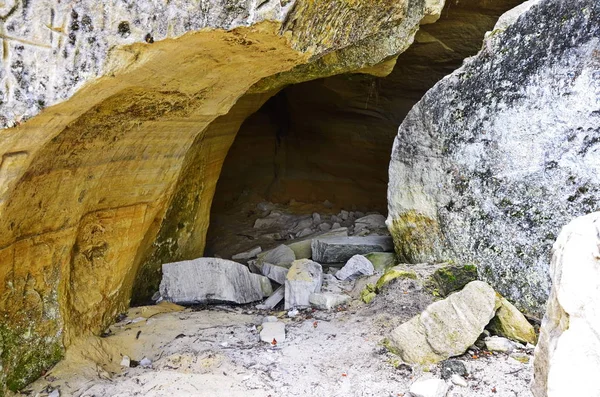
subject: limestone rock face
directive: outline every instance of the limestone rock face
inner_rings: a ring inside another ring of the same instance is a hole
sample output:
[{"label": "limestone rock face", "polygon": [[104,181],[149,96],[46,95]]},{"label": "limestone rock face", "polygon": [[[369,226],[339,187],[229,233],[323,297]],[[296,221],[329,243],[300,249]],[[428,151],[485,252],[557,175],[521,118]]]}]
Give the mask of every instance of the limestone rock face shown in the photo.
[{"label": "limestone rock face", "polygon": [[165,264],[163,266],[163,277],[160,287],[160,293],[162,298],[168,301],[180,304],[216,303],[225,302],[243,304],[260,300],[266,295],[260,279],[262,276],[250,273],[246,266],[232,261],[216,258],[199,258],[194,260]]},{"label": "limestone rock face", "polygon": [[44,0],[34,2],[10,0],[0,3],[0,53],[0,128],[10,127],[0,131],[0,310],[4,356],[11,357],[1,365],[0,388],[20,389],[58,359],[64,346],[83,334],[100,331],[128,306],[134,284],[136,300],[147,299],[159,285],[161,264],[202,256],[210,206],[222,164],[242,121],[285,85],[370,67],[402,53],[412,42],[422,20],[435,19],[441,6],[426,0],[330,2],[301,0],[260,2],[245,0],[170,1],[102,2],[87,0],[68,2]]},{"label": "limestone rock face", "polygon": [[550,289],[547,258],[560,226],[573,217],[598,209],[600,193],[600,84],[598,69],[600,3],[593,0],[574,2],[542,0],[517,18],[512,14],[510,27],[504,24],[489,35],[479,54],[465,62],[464,66],[436,84],[410,112],[400,127],[395,142],[389,171],[390,179],[388,194],[389,216],[387,221],[394,238],[399,259],[415,263],[453,259],[458,263],[475,264],[480,276],[523,311],[540,318]]},{"label": "limestone rock face", "polygon": [[554,245],[551,267],[552,288],[534,356],[534,376],[532,391],[535,397],[584,396],[600,396],[600,384],[597,380],[600,366],[600,212],[596,212],[574,220],[564,227]]},{"label": "limestone rock face", "polygon": [[453,356],[462,354],[475,342],[498,308],[498,304],[495,291],[486,283],[479,281],[474,281],[466,285],[462,291],[454,293],[444,300],[435,302],[429,306],[425,311],[399,326],[390,334],[390,347],[393,352],[398,354],[404,362],[418,364],[429,364],[438,362]]}]

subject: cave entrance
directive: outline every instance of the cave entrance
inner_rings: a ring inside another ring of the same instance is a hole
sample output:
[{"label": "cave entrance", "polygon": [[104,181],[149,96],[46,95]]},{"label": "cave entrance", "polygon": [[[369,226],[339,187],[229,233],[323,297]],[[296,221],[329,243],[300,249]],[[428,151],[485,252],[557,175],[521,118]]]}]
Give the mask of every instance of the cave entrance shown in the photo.
[{"label": "cave entrance", "polygon": [[[423,92],[415,92],[408,95],[391,95],[394,85],[391,78],[385,79],[363,74],[348,74],[292,85],[272,97],[243,123],[223,165],[213,202],[205,256],[218,255],[226,257],[257,245],[268,246],[280,241],[300,237],[311,228],[316,232],[320,231],[318,221],[308,227],[309,222],[293,227],[314,212],[322,216],[323,230],[336,224],[341,209],[351,213],[350,218],[373,212],[386,214],[388,167],[393,141],[401,121]],[[256,219],[267,214],[272,209],[294,216],[283,229],[254,227]],[[344,218],[341,223],[347,226],[348,220]]]}]

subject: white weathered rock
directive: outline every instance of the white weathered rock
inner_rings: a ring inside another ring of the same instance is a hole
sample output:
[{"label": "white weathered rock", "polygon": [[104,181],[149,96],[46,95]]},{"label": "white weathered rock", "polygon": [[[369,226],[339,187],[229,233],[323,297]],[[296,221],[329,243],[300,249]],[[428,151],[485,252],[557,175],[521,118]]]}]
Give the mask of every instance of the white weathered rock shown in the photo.
[{"label": "white weathered rock", "polygon": [[273,322],[277,322],[278,320],[279,319],[275,316],[267,316],[263,319],[262,323],[265,324],[263,323]]},{"label": "white weathered rock", "polygon": [[283,266],[287,267],[296,259],[294,251],[286,245],[279,245],[279,246],[271,250],[262,253],[258,255],[258,262],[262,264],[267,263],[273,264],[279,266]]},{"label": "white weathered rock", "polygon": [[486,283],[479,281],[472,281],[459,292],[453,293],[446,299],[432,303],[423,312],[396,328],[390,335],[390,348],[402,358],[406,363],[425,364],[432,364],[464,353],[469,347],[473,345],[496,312],[498,305],[495,291]]},{"label": "white weathered rock", "polygon": [[393,250],[393,242],[391,237],[383,236],[377,236],[359,237],[354,236],[350,237],[340,237],[318,238],[313,239],[311,246],[313,260],[323,263],[336,263],[345,262],[353,256],[359,254],[366,254],[372,252],[388,252]]},{"label": "white weathered rock", "polygon": [[257,246],[247,251],[233,255],[231,259],[235,261],[240,260],[248,260],[256,257],[258,254],[262,252],[261,246]]},{"label": "white weathered rock", "polygon": [[254,278],[255,279],[259,282],[263,296],[264,297],[268,297],[272,295],[273,291],[271,283],[267,277],[258,274],[252,273],[250,273],[250,277]]},{"label": "white weathered rock", "polygon": [[275,344],[279,343],[284,342],[286,337],[285,328],[285,324],[281,322],[277,321],[278,322],[266,322],[262,324],[262,329],[260,333],[260,337],[261,341],[271,344]]},{"label": "white weathered rock", "polygon": [[533,327],[519,310],[507,300],[503,296],[500,299],[501,306],[487,328],[496,335],[502,336],[512,340],[527,343],[536,343],[536,335]]},{"label": "white weathered rock", "polygon": [[508,339],[503,337],[495,336],[487,337],[484,340],[486,348],[490,351],[502,352],[507,353],[512,352],[516,347],[516,345]]},{"label": "white weathered rock", "polygon": [[49,396],[47,397],[60,397],[60,393],[59,389],[55,389],[47,395]]},{"label": "white weathered rock", "polygon": [[139,365],[145,368],[149,368],[152,367],[152,362],[149,358],[145,357],[139,362]]},{"label": "white weathered rock", "polygon": [[342,281],[347,280],[352,280],[357,278],[361,276],[369,276],[374,274],[374,267],[371,261],[370,261],[361,255],[354,255],[348,260],[342,269],[335,273],[335,277]]},{"label": "white weathered rock", "polygon": [[450,379],[453,384],[462,387],[468,387],[468,383],[467,382],[462,376],[455,374],[453,374]]},{"label": "white weathered rock", "polygon": [[346,304],[350,302],[351,298],[350,296],[342,294],[336,294],[330,293],[323,292],[319,293],[312,293],[309,297],[309,301],[311,306],[317,309],[322,310],[330,310],[338,306]]},{"label": "white weathered rock", "polygon": [[241,264],[227,260],[215,258],[200,258],[189,261],[162,264],[163,276],[160,286],[160,292],[163,299],[174,303],[187,304],[219,302],[228,302],[241,304],[261,300],[264,296],[260,278],[249,272],[248,268]]},{"label": "white weathered rock", "polygon": [[126,367],[130,367],[131,362],[130,357],[126,356],[123,356],[121,361],[120,364],[121,366]]},{"label": "white weathered rock", "polygon": [[289,269],[286,267],[279,266],[268,263],[264,263],[262,267],[262,271],[263,275],[279,284],[283,285],[285,282],[287,274]]},{"label": "white weathered rock", "polygon": [[410,386],[410,391],[411,395],[415,397],[445,397],[448,391],[449,387],[445,380],[432,378],[425,380],[418,380]]},{"label": "white weathered rock", "polygon": [[285,282],[285,309],[297,307],[305,307],[310,306],[310,295],[316,292],[320,292],[323,280],[323,272],[320,264],[307,259],[301,259],[293,262],[287,274],[287,278]]},{"label": "white weathered rock", "polygon": [[596,212],[574,220],[564,227],[554,245],[550,272],[553,284],[545,315],[541,327],[539,340],[534,355],[534,376],[532,391],[535,397],[592,396],[600,396],[600,382],[597,377],[600,372],[600,212]]}]

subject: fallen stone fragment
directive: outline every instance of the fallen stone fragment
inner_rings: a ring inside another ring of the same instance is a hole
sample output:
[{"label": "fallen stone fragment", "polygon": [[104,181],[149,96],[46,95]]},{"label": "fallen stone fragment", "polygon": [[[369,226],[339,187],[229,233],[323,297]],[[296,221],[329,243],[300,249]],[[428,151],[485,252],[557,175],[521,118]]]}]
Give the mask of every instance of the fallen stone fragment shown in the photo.
[{"label": "fallen stone fragment", "polygon": [[495,336],[487,337],[484,340],[487,350],[491,351],[502,352],[506,353],[511,352],[516,348],[515,344],[506,338]]},{"label": "fallen stone fragment", "polygon": [[275,265],[288,267],[296,259],[295,254],[293,250],[287,246],[282,244],[272,250],[266,251],[258,255],[257,260],[259,264],[269,263]]},{"label": "fallen stone fragment", "polygon": [[283,285],[276,289],[269,298],[268,298],[261,304],[257,305],[256,308],[260,310],[271,310],[284,299],[285,293],[285,286]]},{"label": "fallen stone fragment", "polygon": [[491,321],[487,328],[494,334],[505,337],[509,339],[525,343],[536,344],[536,336],[534,328],[520,311],[505,298],[501,297],[500,300],[501,306],[498,310],[495,317]]},{"label": "fallen stone fragment", "polygon": [[285,282],[285,310],[296,307],[306,307],[310,306],[310,293],[320,292],[323,280],[323,272],[320,264],[307,259],[301,259],[293,262],[287,274],[287,278]]},{"label": "fallen stone fragment", "polygon": [[[288,247],[294,251],[296,259],[310,259],[312,256],[311,244],[313,239],[311,237],[306,239],[288,244]],[[343,237],[348,236],[348,229],[339,227],[340,228],[334,228],[327,232],[319,234],[317,238],[334,237]]]},{"label": "fallen stone fragment", "polygon": [[278,320],[279,319],[275,316],[267,316],[263,319],[262,323],[265,324],[263,323],[273,322],[277,322]]},{"label": "fallen stone fragment", "polygon": [[304,229],[298,232],[295,236],[296,238],[300,238],[313,234],[313,230],[310,228],[304,228]]},{"label": "fallen stone fragment", "polygon": [[319,229],[322,231],[328,231],[332,229],[332,226],[328,223],[322,223],[319,225]]},{"label": "fallen stone fragment", "polygon": [[149,358],[145,357],[139,362],[140,367],[148,368],[152,366],[152,362]]},{"label": "fallen stone fragment", "polygon": [[256,220],[253,227],[256,229],[267,229],[276,226],[280,221],[281,214],[280,214],[276,212],[271,212],[267,217],[263,218],[256,219]]},{"label": "fallen stone fragment", "polygon": [[302,230],[307,228],[311,228],[313,225],[313,221],[312,217],[300,220],[294,227],[291,231],[294,233],[296,233]]},{"label": "fallen stone fragment", "polygon": [[250,273],[250,276],[258,281],[261,287],[261,292],[262,290],[263,297],[268,297],[272,295],[273,291],[271,283],[267,277],[258,274],[252,273]]},{"label": "fallen stone fragment", "polygon": [[376,297],[375,286],[372,284],[367,284],[360,294],[360,297],[363,302],[367,304],[371,303],[375,298]]},{"label": "fallen stone fragment", "polygon": [[60,393],[59,389],[54,389],[49,395],[48,393],[48,397],[60,397]]},{"label": "fallen stone fragment", "polygon": [[417,279],[417,274],[413,271],[408,269],[402,265],[398,265],[391,268],[386,271],[379,279],[376,284],[375,289],[376,292],[380,292],[384,287],[392,281],[399,278],[408,279]]},{"label": "fallen stone fragment", "polygon": [[346,304],[350,302],[351,298],[350,296],[342,294],[324,293],[312,293],[309,297],[309,301],[311,306],[317,309],[322,310],[330,310],[338,306]]},{"label": "fallen stone fragment", "polygon": [[385,222],[386,218],[382,215],[378,214],[372,214],[360,218],[355,221],[355,232],[364,229],[376,230],[377,229],[386,228]]},{"label": "fallen stone fragment", "polygon": [[257,246],[247,251],[233,255],[231,259],[235,261],[238,260],[246,260],[254,258],[259,254],[262,250],[260,246]]},{"label": "fallen stone fragment", "polygon": [[321,222],[321,217],[319,213],[314,213],[312,214],[313,224],[315,225],[319,225]]},{"label": "fallen stone fragment", "polygon": [[364,255],[373,265],[374,269],[377,271],[384,271],[393,266],[397,263],[396,254],[391,252],[372,252]]},{"label": "fallen stone fragment", "polygon": [[281,322],[277,321],[278,322],[266,322],[262,324],[262,329],[260,333],[260,337],[261,341],[271,344],[277,344],[285,341],[286,336],[285,329],[285,324]]},{"label": "fallen stone fragment", "polygon": [[552,287],[534,356],[534,373],[532,390],[534,397],[591,396],[600,396],[600,382],[598,378],[600,369],[600,211],[577,218],[562,229],[552,249],[552,260],[550,264],[550,276],[552,280]]},{"label": "fallen stone fragment", "polygon": [[464,363],[458,360],[446,360],[441,363],[441,375],[442,379],[449,379],[454,375],[463,376],[468,373]]},{"label": "fallen stone fragment", "polygon": [[463,387],[468,387],[468,384],[466,380],[462,377],[458,375],[455,374],[451,376],[451,382],[455,385]]},{"label": "fallen stone fragment", "polygon": [[264,263],[262,267],[262,273],[263,275],[279,284],[283,285],[285,282],[287,274],[289,270],[287,267],[285,267],[269,264],[271,263]]},{"label": "fallen stone fragment", "polygon": [[250,272],[246,266],[229,260],[214,258],[199,258],[194,260],[162,264],[163,276],[159,289],[163,300],[181,304],[213,303],[226,302],[241,304],[248,303],[260,300],[264,297],[263,288],[260,278]]},{"label": "fallen stone fragment", "polygon": [[479,281],[473,281],[465,286],[463,290],[455,293],[443,300],[432,303],[420,314],[399,326],[391,333],[388,346],[391,351],[399,355],[404,362],[416,364],[432,364],[463,353],[474,344],[478,337],[494,315],[498,307],[495,291],[486,283]]},{"label": "fallen stone fragment", "polygon": [[333,222],[332,229],[336,229],[341,228],[341,224],[339,222],[335,222],[334,224]]},{"label": "fallen stone fragment", "polygon": [[353,280],[359,277],[364,275],[368,276],[374,274],[374,268],[372,263],[362,255],[354,255],[347,261],[343,268],[336,272],[335,276],[340,280]]},{"label": "fallen stone fragment", "polygon": [[318,238],[313,239],[311,246],[313,259],[321,263],[338,263],[345,262],[353,256],[359,254],[366,254],[372,252],[389,252],[393,251],[393,243],[391,237],[383,236],[375,236],[359,237],[354,236],[350,237],[340,237]]},{"label": "fallen stone fragment", "polygon": [[131,363],[131,361],[129,357],[127,356],[123,356],[121,361],[120,364],[121,366],[126,367],[130,367]]},{"label": "fallen stone fragment", "polygon": [[344,210],[342,210],[339,214],[338,216],[344,221],[346,221],[349,217],[349,212]]},{"label": "fallen stone fragment", "polygon": [[431,378],[433,379],[422,380],[418,380],[410,386],[410,393],[415,397],[445,397],[448,391],[449,387],[445,381],[441,379]]}]

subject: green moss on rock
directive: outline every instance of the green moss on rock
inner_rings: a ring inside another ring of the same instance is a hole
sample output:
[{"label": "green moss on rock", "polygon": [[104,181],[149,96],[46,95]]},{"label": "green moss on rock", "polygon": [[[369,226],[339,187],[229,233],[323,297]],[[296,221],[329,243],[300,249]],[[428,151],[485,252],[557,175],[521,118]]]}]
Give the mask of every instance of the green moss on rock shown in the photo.
[{"label": "green moss on rock", "polygon": [[442,237],[437,220],[433,219],[414,210],[405,212],[397,218],[393,220],[390,229],[394,242],[396,252],[400,261],[408,263],[439,262],[442,258]]},{"label": "green moss on rock", "polygon": [[449,265],[440,268],[434,272],[431,278],[431,283],[434,289],[438,291],[442,296],[446,296],[453,292],[461,290],[464,286],[470,282],[478,279],[477,267],[473,265],[466,265],[462,266],[454,265]]},{"label": "green moss on rock", "polygon": [[396,266],[391,268],[382,275],[377,282],[375,288],[376,292],[380,292],[383,288],[393,280],[400,278],[407,279],[417,279],[417,275],[414,271],[410,270],[406,270],[406,269],[399,266]]}]

